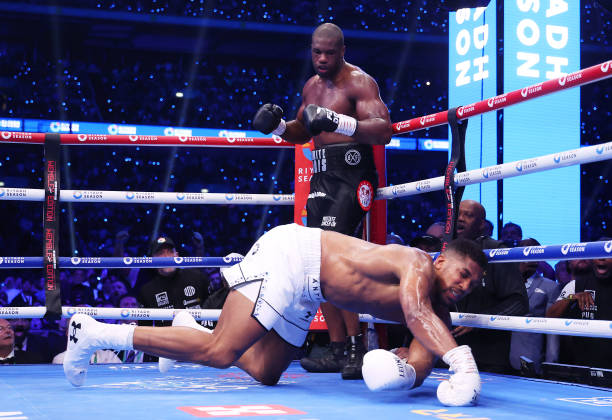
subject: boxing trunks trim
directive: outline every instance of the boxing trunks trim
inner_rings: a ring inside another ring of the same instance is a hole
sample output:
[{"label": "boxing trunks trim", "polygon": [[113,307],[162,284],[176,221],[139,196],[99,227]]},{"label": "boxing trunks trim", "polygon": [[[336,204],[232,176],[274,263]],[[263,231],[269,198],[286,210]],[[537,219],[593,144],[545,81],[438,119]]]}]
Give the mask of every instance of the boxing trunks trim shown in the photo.
[{"label": "boxing trunks trim", "polygon": [[317,173],[335,170],[350,169],[371,169],[375,168],[372,150],[372,146],[364,144],[354,143],[343,143],[327,145],[321,148],[313,150],[312,155],[313,169],[313,173]]},{"label": "boxing trunks trim", "polygon": [[292,224],[274,228],[259,239],[240,263],[224,270],[223,275],[230,287],[240,292],[255,304],[251,315],[267,330],[274,329],[280,337],[292,345],[298,347],[304,343],[310,324],[316,313],[320,303],[325,301],[320,284],[321,238],[321,230]]}]

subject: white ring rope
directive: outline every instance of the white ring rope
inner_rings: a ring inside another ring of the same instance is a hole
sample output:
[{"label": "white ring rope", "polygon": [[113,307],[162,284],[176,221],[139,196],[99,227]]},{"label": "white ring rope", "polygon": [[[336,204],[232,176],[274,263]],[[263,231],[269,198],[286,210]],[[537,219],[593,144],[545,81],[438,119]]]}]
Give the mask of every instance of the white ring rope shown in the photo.
[{"label": "white ring rope", "polygon": [[[597,145],[584,147],[548,155],[481,168],[455,174],[454,178],[457,186],[462,186],[492,181],[570,166],[612,159],[612,141]],[[420,194],[432,191],[443,190],[444,182],[444,176],[432,178],[378,189],[376,199],[391,199]]]},{"label": "white ring rope", "polygon": [[[236,204],[259,205],[294,205],[294,194],[255,194],[233,193],[207,193],[116,191],[88,190],[62,190],[60,194],[60,202],[130,203],[153,204]],[[503,164],[463,172],[455,174],[455,184],[460,186],[487,182],[570,166],[612,159],[612,142],[600,144]],[[419,194],[443,189],[444,176],[379,188],[375,199],[391,199]],[[44,189],[8,188],[0,188],[0,200],[13,201],[44,201]]]},{"label": "white ring rope", "polygon": [[[451,312],[452,324],[457,325],[482,328],[565,335],[607,338],[612,338],[612,321],[527,317],[459,313]],[[184,309],[115,308],[79,307],[62,307],[62,317],[68,318],[77,313],[87,314],[97,319],[140,320],[172,320],[176,313]],[[40,318],[44,316],[46,311],[46,307],[0,307],[0,318],[8,319],[25,318]],[[207,309],[189,309],[187,310],[196,320],[218,320],[221,310]],[[360,322],[371,322],[397,324],[394,322],[380,319],[364,314],[360,314]]]},{"label": "white ring rope", "polygon": [[[219,204],[276,205],[294,205],[294,194],[262,194],[228,193],[157,192],[125,191],[78,190],[60,190],[60,202],[118,203],[163,204]],[[10,188],[0,188],[0,200],[39,201],[44,201],[44,189]]]}]

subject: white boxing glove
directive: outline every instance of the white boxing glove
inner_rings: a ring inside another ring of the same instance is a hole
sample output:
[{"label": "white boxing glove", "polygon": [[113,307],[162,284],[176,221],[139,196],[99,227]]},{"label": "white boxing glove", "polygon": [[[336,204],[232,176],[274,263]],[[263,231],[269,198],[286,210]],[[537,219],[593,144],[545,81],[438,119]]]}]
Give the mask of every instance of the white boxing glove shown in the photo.
[{"label": "white boxing glove", "polygon": [[464,345],[455,348],[449,351],[443,356],[443,360],[450,366],[450,370],[454,372],[450,379],[441,383],[437,389],[437,396],[440,402],[447,406],[461,406],[472,405],[476,403],[481,391],[481,382],[479,373],[474,359],[469,346]]},{"label": "white boxing glove", "polygon": [[365,354],[363,359],[362,372],[363,378],[367,386],[371,391],[375,391],[399,389],[409,389],[414,385],[416,377],[416,373],[413,367],[393,353],[389,351],[381,349],[375,349]]}]

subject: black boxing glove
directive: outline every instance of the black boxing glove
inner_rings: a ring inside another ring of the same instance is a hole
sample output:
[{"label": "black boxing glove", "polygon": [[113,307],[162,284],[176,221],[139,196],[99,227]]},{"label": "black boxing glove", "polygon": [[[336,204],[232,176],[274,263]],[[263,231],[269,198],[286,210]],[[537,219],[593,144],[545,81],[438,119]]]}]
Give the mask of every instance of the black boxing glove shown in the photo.
[{"label": "black boxing glove", "polygon": [[257,130],[267,135],[268,134],[272,133],[279,136],[283,134],[286,128],[286,122],[282,119],[283,111],[281,107],[275,104],[267,103],[260,107],[253,118],[253,127]]},{"label": "black boxing glove", "polygon": [[310,104],[304,108],[303,114],[305,125],[308,131],[314,136],[319,135],[322,131],[329,132],[334,132],[348,136],[352,136],[355,132],[357,128],[357,120],[354,118],[343,114],[339,114],[329,109],[312,104]]}]

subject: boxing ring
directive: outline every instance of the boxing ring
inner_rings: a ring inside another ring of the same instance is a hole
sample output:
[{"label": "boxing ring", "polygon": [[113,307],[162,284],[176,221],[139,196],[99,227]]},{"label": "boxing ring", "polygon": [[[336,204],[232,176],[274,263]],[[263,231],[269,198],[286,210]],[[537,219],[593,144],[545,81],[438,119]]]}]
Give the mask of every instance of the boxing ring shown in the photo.
[{"label": "boxing ring", "polygon": [[312,420],[371,419],[374,414],[380,418],[439,419],[534,419],[579,417],[592,419],[611,418],[612,392],[608,389],[482,373],[483,392],[476,407],[444,407],[438,402],[435,391],[439,381],[448,377],[447,371],[435,370],[420,388],[409,391],[370,392],[362,381],[343,381],[337,373],[307,373],[295,361],[283,375],[278,385],[271,387],[261,386],[237,368],[219,370],[185,363],[165,375],[158,373],[156,364],[90,365],[87,383],[76,390],[65,379],[61,365],[26,365],[4,366],[0,368],[0,419],[91,419],[148,419],[183,420],[199,418],[237,418],[241,416],[258,416],[253,418]]},{"label": "boxing ring", "polygon": [[[77,390],[65,380],[61,366],[43,365],[0,366],[0,419],[127,418],[173,418],[259,416],[275,418],[323,419],[370,418],[373,412],[391,418],[472,418],[549,418],[562,412],[568,416],[611,417],[612,390],[592,386],[482,373],[483,390],[477,407],[444,408],[436,399],[435,386],[448,377],[447,371],[435,370],[420,388],[409,391],[370,392],[362,381],[342,381],[337,374],[307,373],[294,362],[276,387],[267,387],[257,383],[237,368],[220,370],[183,363],[165,375],[160,374],[155,364],[91,365],[87,383]],[[294,195],[62,190],[60,194],[56,180],[58,169],[46,162],[45,189],[0,188],[0,200],[43,201],[46,218],[63,202],[192,204],[293,205]],[[224,267],[240,261],[238,257],[187,257],[165,258],[135,257],[113,258],[91,257],[61,257],[57,255],[57,236],[49,237],[49,227],[45,226],[45,252],[43,257],[0,256],[0,268],[44,268],[48,285],[52,285],[54,271],[60,268],[205,267]],[[0,142],[65,145],[200,146],[223,147],[294,147],[278,138],[256,138],[59,134],[0,132]],[[612,159],[612,141],[601,144],[453,174],[453,182],[459,186],[491,181],[574,165]],[[612,338],[612,321],[594,321],[500,316],[452,313],[453,324],[520,331]],[[456,109],[455,119],[460,120],[520,103],[544,95],[612,77],[612,60],[574,73]],[[604,241],[484,250],[491,263],[553,259],[612,258],[612,241]],[[0,307],[0,318],[34,318],[46,316],[53,310],[59,316],[68,317],[76,313],[85,313],[97,318],[136,320],[172,319],[177,310],[120,308],[57,307],[57,295],[54,307]],[[446,189],[448,178],[442,176],[378,189],[377,200],[391,199]],[[392,124],[394,133],[401,134],[450,122],[446,111]],[[218,319],[219,310],[188,310],[197,319]],[[367,322],[378,321],[364,314],[361,319]]]}]

